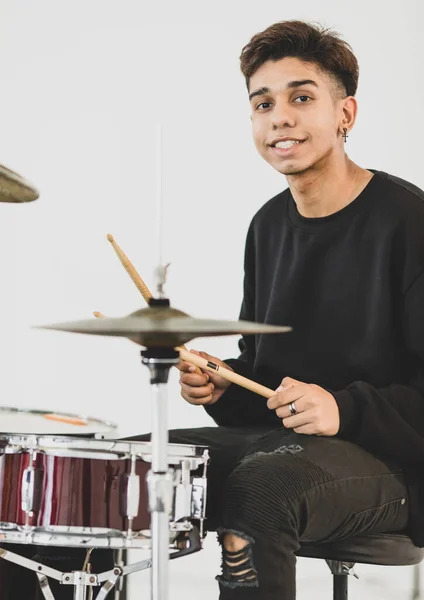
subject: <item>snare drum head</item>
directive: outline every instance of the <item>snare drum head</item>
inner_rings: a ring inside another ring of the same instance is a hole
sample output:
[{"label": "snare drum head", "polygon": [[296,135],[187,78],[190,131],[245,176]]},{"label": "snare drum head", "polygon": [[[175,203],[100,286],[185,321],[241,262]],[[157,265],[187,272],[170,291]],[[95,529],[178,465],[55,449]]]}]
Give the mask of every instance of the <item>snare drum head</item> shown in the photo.
[{"label": "snare drum head", "polygon": [[8,407],[0,407],[0,432],[4,433],[68,435],[72,436],[77,435],[81,435],[85,436],[114,430],[117,426],[105,421],[89,417],[81,416],[73,414],[48,411],[19,409]]}]

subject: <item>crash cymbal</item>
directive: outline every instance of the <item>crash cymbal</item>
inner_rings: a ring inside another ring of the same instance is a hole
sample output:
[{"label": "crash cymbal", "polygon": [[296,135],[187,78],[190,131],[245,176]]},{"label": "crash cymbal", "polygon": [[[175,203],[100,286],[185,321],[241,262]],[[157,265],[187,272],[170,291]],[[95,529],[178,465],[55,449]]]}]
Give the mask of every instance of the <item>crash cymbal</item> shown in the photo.
[{"label": "crash cymbal", "polygon": [[197,337],[207,337],[240,334],[244,335],[255,334],[283,333],[291,331],[291,327],[271,325],[244,321],[230,321],[193,318],[185,313],[171,307],[154,306],[139,310],[125,317],[119,318],[88,319],[41,326],[38,328],[96,335],[127,337],[137,341],[147,347],[173,347],[181,345]]},{"label": "crash cymbal", "polygon": [[0,202],[19,203],[34,201],[39,197],[39,193],[35,187],[18,174],[2,165],[0,165]]}]

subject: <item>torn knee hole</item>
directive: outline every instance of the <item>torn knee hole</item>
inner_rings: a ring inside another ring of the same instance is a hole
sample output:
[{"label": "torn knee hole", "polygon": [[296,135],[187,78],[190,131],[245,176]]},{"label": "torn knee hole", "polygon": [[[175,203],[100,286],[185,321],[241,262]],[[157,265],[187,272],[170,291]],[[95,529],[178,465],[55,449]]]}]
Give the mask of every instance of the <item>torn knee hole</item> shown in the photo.
[{"label": "torn knee hole", "polygon": [[[216,578],[225,586],[233,587],[240,586],[258,586],[257,572],[254,566],[252,556],[252,545],[254,541],[243,534],[239,534],[235,532],[224,532],[218,537],[223,547],[222,571],[222,575]],[[229,550],[226,546],[233,547],[243,545],[234,550]]]},{"label": "torn knee hole", "polygon": [[236,552],[231,552],[223,548],[222,575],[223,578],[226,582],[240,585],[257,581],[257,573],[254,567],[252,557],[251,548],[248,544],[243,550]]}]

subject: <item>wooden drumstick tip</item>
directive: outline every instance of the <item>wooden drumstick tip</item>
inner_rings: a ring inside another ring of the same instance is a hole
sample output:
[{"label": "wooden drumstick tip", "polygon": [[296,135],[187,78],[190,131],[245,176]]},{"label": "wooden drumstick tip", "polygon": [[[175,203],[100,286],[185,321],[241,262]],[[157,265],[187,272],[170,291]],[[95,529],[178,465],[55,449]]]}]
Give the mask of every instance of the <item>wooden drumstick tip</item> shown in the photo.
[{"label": "wooden drumstick tip", "polygon": [[108,241],[112,243],[114,242],[114,236],[113,238],[112,234],[108,233],[107,236],[106,235]]}]

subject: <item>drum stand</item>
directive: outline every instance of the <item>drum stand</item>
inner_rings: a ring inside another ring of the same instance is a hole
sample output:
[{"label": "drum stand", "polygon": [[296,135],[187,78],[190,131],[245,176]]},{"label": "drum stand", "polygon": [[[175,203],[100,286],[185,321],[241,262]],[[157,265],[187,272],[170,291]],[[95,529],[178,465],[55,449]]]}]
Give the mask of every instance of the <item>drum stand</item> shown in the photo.
[{"label": "drum stand", "polygon": [[62,572],[48,566],[6,550],[0,547],[0,558],[12,562],[35,572],[38,578],[43,595],[46,600],[55,600],[47,578],[49,577],[58,581],[64,585],[71,585],[75,586],[74,595],[74,600],[87,600],[87,593],[92,598],[92,588],[99,585],[104,584],[96,596],[96,600],[104,600],[109,592],[115,585],[119,577],[151,567],[151,558],[123,567],[116,566],[111,570],[98,574],[94,574],[87,571]]},{"label": "drum stand", "polygon": [[[86,571],[63,572],[10,551],[1,546],[0,551],[0,558],[12,562],[36,573],[45,600],[55,600],[47,578],[49,577],[58,581],[63,585],[74,585],[74,600],[91,600],[93,588],[104,584],[96,595],[95,600],[104,600],[117,583],[117,589],[124,576],[152,567],[152,557],[126,566],[115,565],[113,569],[97,574]],[[168,558],[173,559],[196,552],[201,549],[201,539],[198,529],[194,528],[188,534],[187,547],[170,554]],[[167,548],[170,542],[167,538]]]}]

